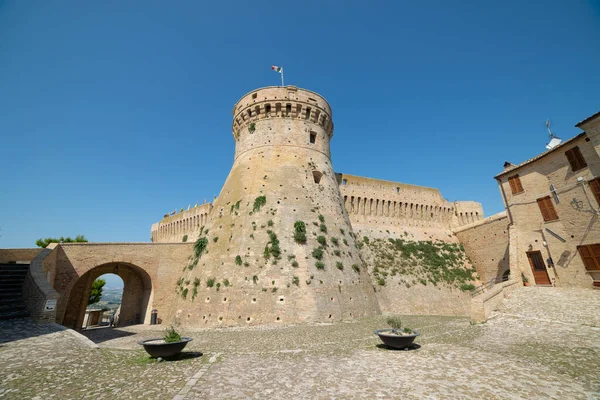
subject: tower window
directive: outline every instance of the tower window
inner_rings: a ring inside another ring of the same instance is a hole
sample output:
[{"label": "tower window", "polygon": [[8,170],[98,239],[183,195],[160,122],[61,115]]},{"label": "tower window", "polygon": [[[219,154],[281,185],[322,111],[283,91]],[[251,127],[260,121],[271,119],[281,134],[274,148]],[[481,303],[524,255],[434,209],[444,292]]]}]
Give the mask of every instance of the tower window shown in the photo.
[{"label": "tower window", "polygon": [[252,99],[256,99],[257,97],[257,93],[253,93],[255,94],[252,94]]},{"label": "tower window", "polygon": [[291,112],[291,104],[286,104],[286,116],[285,114],[286,118],[288,116],[290,116]]},{"label": "tower window", "polygon": [[319,184],[322,176],[323,174],[319,171],[313,171],[313,175],[314,181],[316,184]]},{"label": "tower window", "polygon": [[265,106],[265,111],[268,117],[269,115],[270,117],[271,111],[271,106],[272,105],[268,104],[266,105]]},{"label": "tower window", "polygon": [[343,179],[342,182],[343,185],[347,185],[347,179]]},{"label": "tower window", "polygon": [[315,144],[316,142],[316,132],[311,131],[310,134],[310,142],[311,144]]},{"label": "tower window", "polygon": [[310,117],[311,112],[311,108],[309,107],[307,107],[306,112],[305,118],[307,121]]}]

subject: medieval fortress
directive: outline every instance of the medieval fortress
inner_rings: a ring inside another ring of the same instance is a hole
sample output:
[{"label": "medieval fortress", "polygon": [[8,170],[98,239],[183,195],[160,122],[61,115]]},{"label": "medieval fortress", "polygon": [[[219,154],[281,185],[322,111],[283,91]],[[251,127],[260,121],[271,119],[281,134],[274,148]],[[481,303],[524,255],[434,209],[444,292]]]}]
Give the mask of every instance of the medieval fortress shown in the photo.
[{"label": "medieval fortress", "polygon": [[[241,155],[253,150],[274,147],[280,152],[274,160],[265,159],[265,155],[254,159],[262,164],[273,163],[272,168],[279,166],[283,153],[294,153],[294,159],[308,151],[322,153],[331,164],[329,142],[333,135],[333,125],[330,106],[319,94],[288,85],[288,87],[264,87],[245,95],[234,107],[234,120],[232,128],[236,144],[233,172]],[[339,189],[344,207],[354,228],[375,234],[384,232],[383,227],[397,235],[408,229],[420,237],[429,229],[431,233],[447,235],[454,229],[483,219],[483,211],[480,203],[470,201],[450,202],[444,199],[438,189],[329,172],[335,176],[335,184]],[[185,235],[189,240],[195,240],[200,226],[206,225],[214,203],[206,203],[170,216],[166,214],[163,220],[152,225],[151,236],[153,242],[181,242]],[[271,180],[283,178],[280,185],[289,185],[293,181],[287,181],[285,176],[275,176]],[[313,170],[313,175],[320,176],[321,171]],[[251,156],[246,161],[251,164]],[[251,165],[245,167],[250,170]]]},{"label": "medieval fortress", "polygon": [[[589,196],[593,192],[600,205],[600,170],[600,118],[597,114],[579,124],[587,131],[520,165],[509,164],[497,178],[507,211],[484,219],[482,205],[473,201],[446,201],[437,189],[334,172],[329,146],[334,133],[331,105],[319,94],[292,86],[259,88],[243,96],[233,107],[232,131],[235,142],[233,165],[219,195],[211,202],[169,214],[151,227],[151,243],[108,243],[54,244],[45,249],[0,249],[0,263],[26,262],[31,264],[23,285],[23,301],[35,321],[56,322],[78,329],[82,324],[91,283],[99,276],[110,271],[122,277],[125,285],[121,309],[122,323],[150,323],[150,310],[157,309],[161,323],[176,323],[183,327],[207,327],[339,321],[387,312],[401,314],[470,315],[474,321],[484,321],[505,292],[525,282],[553,286],[589,286],[600,282],[600,256],[593,258],[600,231],[588,218],[597,211]],[[571,181],[567,187],[553,178],[565,176]],[[565,189],[574,201],[558,201]],[[587,228],[569,232],[576,223]],[[553,189],[555,206],[550,195],[544,196]]]}]

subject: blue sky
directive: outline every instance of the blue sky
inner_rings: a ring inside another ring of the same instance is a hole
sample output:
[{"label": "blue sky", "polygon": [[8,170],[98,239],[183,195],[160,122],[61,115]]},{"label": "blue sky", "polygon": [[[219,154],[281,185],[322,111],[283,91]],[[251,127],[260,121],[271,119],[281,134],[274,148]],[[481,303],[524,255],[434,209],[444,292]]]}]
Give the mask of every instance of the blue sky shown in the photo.
[{"label": "blue sky", "polygon": [[555,134],[565,139],[579,133],[574,124],[599,110],[600,8],[599,1],[309,1],[297,2],[101,1],[0,1],[0,129],[2,154],[0,164],[0,247],[33,247],[38,237],[84,234],[92,241],[149,241],[150,224],[161,219],[164,213],[217,195],[231,167],[234,145],[231,133],[231,109],[240,96],[255,88],[279,84],[279,75],[269,69],[272,64],[285,66],[286,83],[322,93],[333,107],[335,134],[331,145],[335,171],[438,188],[448,200],[480,200],[487,216],[502,210],[502,202],[493,176],[501,170],[504,161],[520,162],[544,150],[547,138],[543,122],[550,117]]}]

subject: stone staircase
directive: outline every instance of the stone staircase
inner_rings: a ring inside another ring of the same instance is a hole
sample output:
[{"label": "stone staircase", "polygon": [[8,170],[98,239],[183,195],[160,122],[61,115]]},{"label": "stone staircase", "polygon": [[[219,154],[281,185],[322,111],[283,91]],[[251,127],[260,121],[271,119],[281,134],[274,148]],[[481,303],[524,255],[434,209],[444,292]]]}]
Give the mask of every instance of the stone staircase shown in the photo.
[{"label": "stone staircase", "polygon": [[29,315],[22,294],[22,287],[30,264],[0,264],[0,320],[29,317]]}]

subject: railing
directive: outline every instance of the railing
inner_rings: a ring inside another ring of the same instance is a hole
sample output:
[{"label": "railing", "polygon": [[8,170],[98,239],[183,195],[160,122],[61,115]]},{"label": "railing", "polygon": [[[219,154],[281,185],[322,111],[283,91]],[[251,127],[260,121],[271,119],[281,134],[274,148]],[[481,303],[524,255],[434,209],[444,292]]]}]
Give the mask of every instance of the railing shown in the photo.
[{"label": "railing", "polygon": [[500,278],[493,278],[491,279],[487,282],[477,287],[473,290],[471,292],[471,296],[473,297],[486,290],[492,288],[495,284],[504,282],[509,280],[509,276],[504,276]]}]

